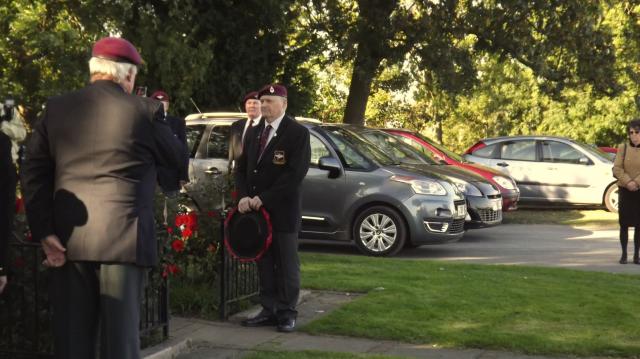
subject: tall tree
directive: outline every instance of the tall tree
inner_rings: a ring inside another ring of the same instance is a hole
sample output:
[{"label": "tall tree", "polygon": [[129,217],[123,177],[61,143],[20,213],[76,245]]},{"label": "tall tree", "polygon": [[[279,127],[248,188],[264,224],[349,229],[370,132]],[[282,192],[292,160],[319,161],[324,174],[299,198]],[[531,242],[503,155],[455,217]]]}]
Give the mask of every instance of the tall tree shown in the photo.
[{"label": "tall tree", "polygon": [[[302,65],[306,59],[305,50],[308,43],[291,41],[301,39],[300,31],[294,28],[299,9],[292,0],[231,0],[199,1],[193,0],[163,1],[131,0],[121,12],[119,27],[123,35],[141,46],[147,66],[139,81],[153,89],[162,88],[172,93],[178,110],[184,113],[195,111],[190,100],[191,96],[202,110],[241,110],[241,100],[246,92],[257,89],[267,83],[280,82],[289,87],[290,110],[296,112],[310,105],[308,72]],[[121,1],[111,0],[115,5]]]},{"label": "tall tree", "polygon": [[[602,28],[602,9],[597,2],[585,2],[577,0],[557,1],[496,0],[490,1],[458,0],[428,1],[401,1],[359,0],[355,2],[347,0],[312,0],[317,13],[327,16],[317,16],[316,30],[337,41],[337,54],[351,59],[354,63],[349,95],[344,114],[344,122],[362,124],[372,81],[378,74],[383,60],[386,66],[403,61],[408,56],[415,57],[423,67],[432,71],[446,90],[454,92],[470,88],[476,79],[476,71],[472,58],[476,52],[486,52],[517,60],[530,68],[545,81],[541,84],[548,91],[558,91],[567,86],[590,82],[598,92],[616,94],[620,89],[612,75],[615,56],[611,50],[611,38]],[[349,9],[351,16],[339,15],[338,11]],[[472,47],[458,45],[472,39]]]}]

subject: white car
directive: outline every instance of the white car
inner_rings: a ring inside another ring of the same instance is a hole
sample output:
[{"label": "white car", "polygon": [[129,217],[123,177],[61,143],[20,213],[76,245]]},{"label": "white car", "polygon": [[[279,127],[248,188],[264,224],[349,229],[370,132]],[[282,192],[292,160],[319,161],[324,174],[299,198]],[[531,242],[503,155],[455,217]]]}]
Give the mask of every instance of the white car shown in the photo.
[{"label": "white car", "polygon": [[520,190],[520,203],[557,203],[577,205],[604,205],[609,211],[617,212],[618,204],[618,187],[612,173],[613,162],[603,152],[591,146],[562,137],[548,136],[508,136],[481,140],[465,152],[464,159],[498,169],[514,178]]}]

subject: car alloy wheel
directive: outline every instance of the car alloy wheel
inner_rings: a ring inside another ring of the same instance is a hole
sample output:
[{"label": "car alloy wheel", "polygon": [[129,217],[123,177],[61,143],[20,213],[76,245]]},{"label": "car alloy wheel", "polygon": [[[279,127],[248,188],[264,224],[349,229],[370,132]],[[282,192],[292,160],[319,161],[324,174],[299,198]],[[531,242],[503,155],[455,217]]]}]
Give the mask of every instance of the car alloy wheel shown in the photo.
[{"label": "car alloy wheel", "polygon": [[607,210],[614,213],[618,213],[619,197],[619,189],[616,183],[610,185],[605,193],[604,200],[605,205]]},{"label": "car alloy wheel", "polygon": [[359,249],[365,254],[375,256],[383,256],[396,254],[403,247],[406,240],[406,231],[404,222],[401,216],[393,209],[382,206],[376,206],[367,209],[361,213],[356,220],[353,232],[355,241]]}]

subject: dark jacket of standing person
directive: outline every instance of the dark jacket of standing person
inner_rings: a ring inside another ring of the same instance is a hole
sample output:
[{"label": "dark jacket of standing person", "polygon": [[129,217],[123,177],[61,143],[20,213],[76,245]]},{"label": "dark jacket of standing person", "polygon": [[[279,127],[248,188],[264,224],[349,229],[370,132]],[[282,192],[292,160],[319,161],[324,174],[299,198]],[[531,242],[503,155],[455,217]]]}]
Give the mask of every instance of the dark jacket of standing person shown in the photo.
[{"label": "dark jacket of standing person", "polygon": [[310,158],[309,135],[308,130],[289,115],[285,115],[282,119],[277,131],[272,139],[267,145],[262,156],[258,158],[259,137],[265,126],[264,120],[255,128],[251,137],[246,139],[245,151],[240,159],[236,176],[236,185],[238,193],[238,198],[259,196],[264,206],[270,214],[274,231],[294,233],[299,232],[301,217],[301,184],[308,170]]},{"label": "dark jacket of standing person", "polygon": [[[185,119],[170,115],[168,112],[170,105],[170,98],[168,94],[161,90],[157,90],[150,97],[161,102],[164,110],[163,117],[171,129],[174,134],[184,146],[185,159],[177,175],[182,182],[189,182],[188,172],[189,158],[189,150],[186,135],[186,124]],[[165,179],[168,175],[169,179],[176,174],[165,168],[159,168],[159,182],[169,191],[178,191],[180,186],[172,187],[166,183]]]},{"label": "dark jacket of standing person", "polygon": [[155,100],[128,95],[114,81],[95,81],[81,90],[50,99],[40,122],[35,126],[22,170],[23,186],[28,217],[34,239],[40,239],[56,233],[67,250],[67,260],[128,263],[144,266],[151,266],[157,264],[157,246],[155,234],[153,203],[158,166],[176,170],[184,164],[183,148],[163,119],[162,106]]},{"label": "dark jacket of standing person", "polygon": [[11,239],[11,233],[15,210],[16,181],[17,181],[16,169],[13,163],[11,152],[12,144],[11,139],[4,133],[0,131],[0,276],[6,275],[7,267],[8,245]]}]

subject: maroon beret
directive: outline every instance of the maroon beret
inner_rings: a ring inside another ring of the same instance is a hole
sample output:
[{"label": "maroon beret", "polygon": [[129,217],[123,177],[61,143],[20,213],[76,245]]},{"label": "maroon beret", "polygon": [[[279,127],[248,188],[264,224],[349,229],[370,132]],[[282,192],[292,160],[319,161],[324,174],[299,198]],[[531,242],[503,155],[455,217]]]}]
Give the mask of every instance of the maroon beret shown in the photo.
[{"label": "maroon beret", "polygon": [[286,87],[283,86],[278,84],[270,84],[262,88],[259,92],[259,97],[261,97],[267,95],[278,96],[286,98],[287,96],[287,91]]},{"label": "maroon beret", "polygon": [[156,90],[151,96],[151,98],[161,101],[171,102],[170,101],[169,95],[165,92],[161,90]]},{"label": "maroon beret", "polygon": [[92,56],[118,62],[124,62],[133,64],[139,66],[142,64],[142,59],[135,47],[128,41],[122,38],[112,37],[106,37],[97,41],[94,45],[92,51]]},{"label": "maroon beret", "polygon": [[254,91],[247,93],[244,98],[243,103],[244,104],[246,104],[247,101],[251,99],[255,99],[258,100],[259,98],[258,93],[257,91]]}]

